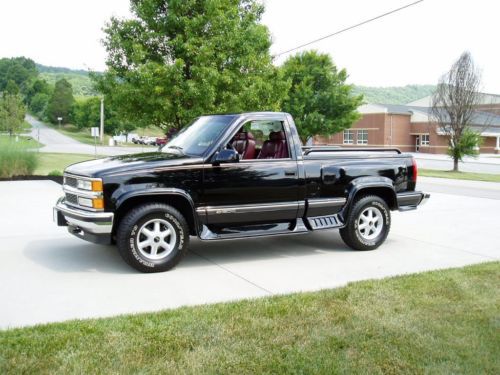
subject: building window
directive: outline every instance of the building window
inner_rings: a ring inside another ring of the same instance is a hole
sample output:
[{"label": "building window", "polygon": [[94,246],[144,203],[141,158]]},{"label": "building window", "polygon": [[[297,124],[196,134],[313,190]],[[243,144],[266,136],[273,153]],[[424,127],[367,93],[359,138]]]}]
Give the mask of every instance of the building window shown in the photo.
[{"label": "building window", "polygon": [[353,144],[354,142],[354,131],[352,130],[344,130],[343,135],[343,144]]},{"label": "building window", "polygon": [[429,138],[429,134],[422,134],[420,137],[421,142],[421,146],[429,146],[430,142]]},{"label": "building window", "polygon": [[358,130],[357,133],[357,144],[367,145],[368,143],[368,131],[366,130]]}]

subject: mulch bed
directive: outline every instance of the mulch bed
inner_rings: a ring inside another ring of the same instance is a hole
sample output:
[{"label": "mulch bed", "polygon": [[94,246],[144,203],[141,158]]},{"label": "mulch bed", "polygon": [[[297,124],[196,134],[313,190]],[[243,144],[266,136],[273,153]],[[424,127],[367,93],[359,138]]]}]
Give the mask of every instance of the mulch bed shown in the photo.
[{"label": "mulch bed", "polygon": [[62,185],[63,183],[63,176],[51,176],[33,175],[30,175],[26,176],[14,176],[10,178],[0,178],[0,182],[3,181],[20,181],[39,180],[50,180]]}]

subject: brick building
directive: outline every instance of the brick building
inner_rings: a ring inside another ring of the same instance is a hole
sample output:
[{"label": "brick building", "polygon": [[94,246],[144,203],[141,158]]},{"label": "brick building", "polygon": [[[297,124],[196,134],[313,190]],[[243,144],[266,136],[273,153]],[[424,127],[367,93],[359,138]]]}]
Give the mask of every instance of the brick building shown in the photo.
[{"label": "brick building", "polygon": [[[362,114],[362,118],[349,129],[342,132],[334,134],[329,137],[315,137],[313,143],[319,145],[338,145],[344,147],[395,147],[407,152],[446,153],[448,145],[447,137],[440,131],[438,126],[432,119],[430,108],[430,96],[405,105],[377,104],[364,104],[357,110]],[[483,141],[480,147],[480,153],[500,153],[500,95],[481,94],[481,102],[473,116],[471,128],[482,135]]]}]

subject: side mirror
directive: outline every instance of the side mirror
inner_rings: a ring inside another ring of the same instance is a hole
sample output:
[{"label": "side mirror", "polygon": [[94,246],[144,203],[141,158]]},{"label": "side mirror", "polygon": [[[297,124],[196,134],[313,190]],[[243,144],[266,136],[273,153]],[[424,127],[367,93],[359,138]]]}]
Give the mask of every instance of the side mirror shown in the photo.
[{"label": "side mirror", "polygon": [[232,149],[226,149],[222,150],[216,154],[215,159],[213,163],[215,165],[219,165],[225,163],[232,163],[239,162],[240,158],[239,154],[236,150]]}]

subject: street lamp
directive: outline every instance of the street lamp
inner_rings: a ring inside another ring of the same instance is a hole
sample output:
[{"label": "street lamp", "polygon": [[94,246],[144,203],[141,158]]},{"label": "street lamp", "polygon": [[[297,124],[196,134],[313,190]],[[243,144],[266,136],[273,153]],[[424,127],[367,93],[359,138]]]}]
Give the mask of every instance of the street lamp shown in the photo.
[{"label": "street lamp", "polygon": [[57,117],[57,119],[59,123],[59,128],[61,128],[61,121],[64,119],[61,117]]}]

